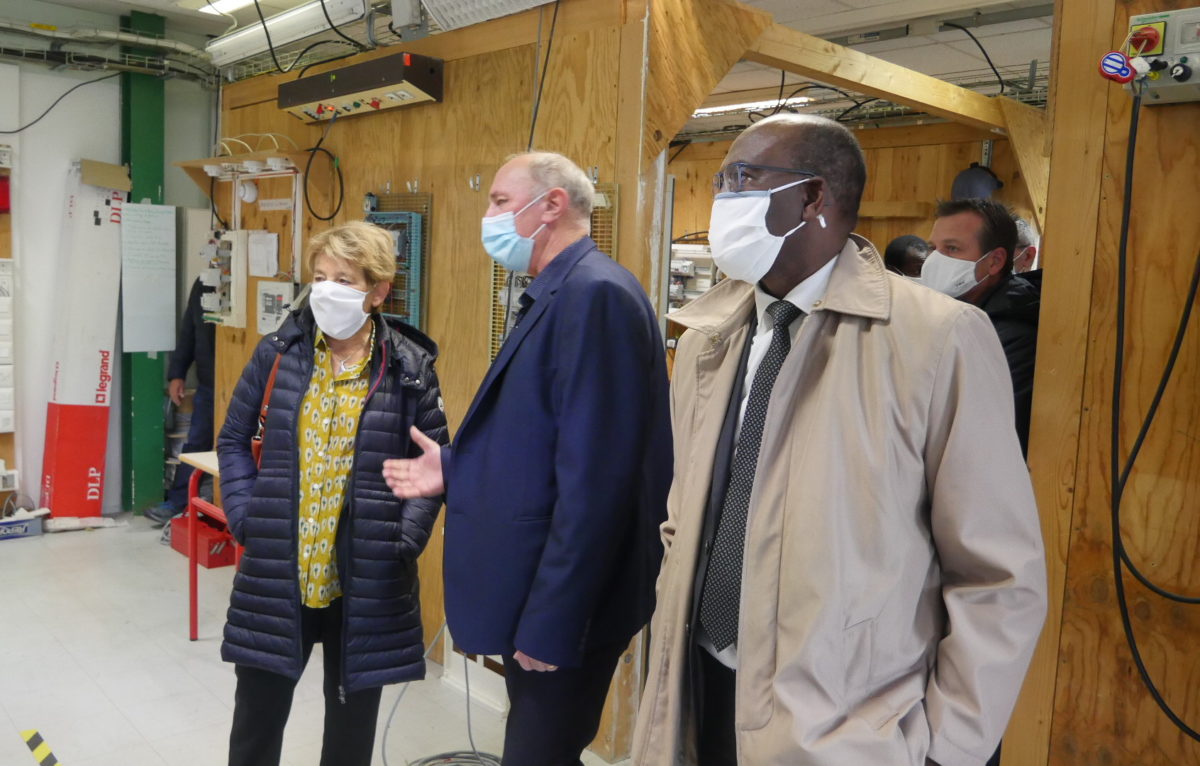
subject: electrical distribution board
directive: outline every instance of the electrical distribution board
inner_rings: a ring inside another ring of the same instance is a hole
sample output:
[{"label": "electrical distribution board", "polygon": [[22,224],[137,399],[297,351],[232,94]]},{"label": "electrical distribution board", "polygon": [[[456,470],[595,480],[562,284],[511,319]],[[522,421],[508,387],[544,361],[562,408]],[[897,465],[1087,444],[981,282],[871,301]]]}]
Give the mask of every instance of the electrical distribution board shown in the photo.
[{"label": "electrical distribution board", "polygon": [[1200,6],[1185,9],[1137,15],[1130,18],[1129,40],[1125,53],[1131,57],[1142,56],[1151,66],[1144,83],[1144,104],[1149,105],[1188,102],[1200,100]]},{"label": "electrical distribution board", "polygon": [[215,233],[210,251],[211,255],[208,267],[201,272],[201,283],[213,290],[201,294],[201,305],[205,321],[232,327],[244,328],[246,319],[246,291],[249,230],[237,230]]}]

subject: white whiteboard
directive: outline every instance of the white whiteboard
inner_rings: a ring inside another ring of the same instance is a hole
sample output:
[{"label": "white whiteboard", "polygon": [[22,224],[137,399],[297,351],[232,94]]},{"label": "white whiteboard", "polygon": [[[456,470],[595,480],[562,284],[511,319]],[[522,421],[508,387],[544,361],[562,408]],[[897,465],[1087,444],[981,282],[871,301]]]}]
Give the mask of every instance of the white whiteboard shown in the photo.
[{"label": "white whiteboard", "polygon": [[155,352],[173,350],[175,342],[176,314],[176,208],[172,206],[127,203],[122,211],[121,228],[122,254],[122,342],[124,352]]}]

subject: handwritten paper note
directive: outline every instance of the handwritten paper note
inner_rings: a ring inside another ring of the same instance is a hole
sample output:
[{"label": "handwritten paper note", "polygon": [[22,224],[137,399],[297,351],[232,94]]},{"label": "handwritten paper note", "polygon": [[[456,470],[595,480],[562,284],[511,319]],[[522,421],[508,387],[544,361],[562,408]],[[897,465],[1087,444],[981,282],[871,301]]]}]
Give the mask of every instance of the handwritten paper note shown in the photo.
[{"label": "handwritten paper note", "polygon": [[121,220],[122,272],[122,343],[125,352],[153,352],[170,350],[174,348],[176,320],[176,236],[175,232],[176,210],[173,206],[125,203]]}]

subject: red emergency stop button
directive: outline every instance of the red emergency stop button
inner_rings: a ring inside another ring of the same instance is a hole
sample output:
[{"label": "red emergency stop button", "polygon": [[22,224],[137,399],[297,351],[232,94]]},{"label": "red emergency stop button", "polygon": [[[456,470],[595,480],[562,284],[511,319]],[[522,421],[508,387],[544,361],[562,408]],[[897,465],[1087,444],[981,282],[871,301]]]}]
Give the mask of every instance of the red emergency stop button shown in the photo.
[{"label": "red emergency stop button", "polygon": [[1130,38],[1130,49],[1140,55],[1143,53],[1156,50],[1159,46],[1161,41],[1161,35],[1158,29],[1152,26],[1144,26],[1134,31]]}]

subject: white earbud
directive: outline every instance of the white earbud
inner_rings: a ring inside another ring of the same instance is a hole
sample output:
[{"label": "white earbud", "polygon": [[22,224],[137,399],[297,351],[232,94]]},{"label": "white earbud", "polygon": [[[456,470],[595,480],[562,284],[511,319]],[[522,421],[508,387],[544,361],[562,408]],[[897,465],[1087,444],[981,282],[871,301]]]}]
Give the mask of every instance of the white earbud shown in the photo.
[{"label": "white earbud", "polygon": [[822,229],[827,228],[826,222],[822,213],[817,216],[818,222]]}]

